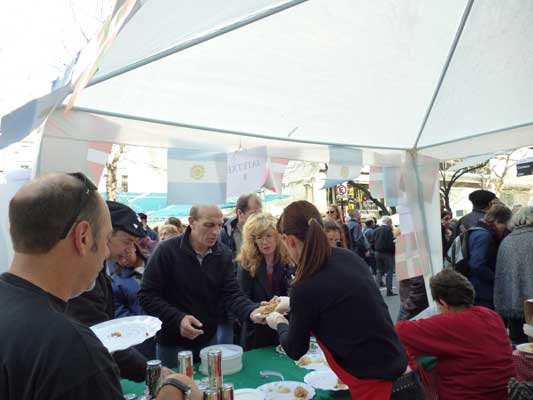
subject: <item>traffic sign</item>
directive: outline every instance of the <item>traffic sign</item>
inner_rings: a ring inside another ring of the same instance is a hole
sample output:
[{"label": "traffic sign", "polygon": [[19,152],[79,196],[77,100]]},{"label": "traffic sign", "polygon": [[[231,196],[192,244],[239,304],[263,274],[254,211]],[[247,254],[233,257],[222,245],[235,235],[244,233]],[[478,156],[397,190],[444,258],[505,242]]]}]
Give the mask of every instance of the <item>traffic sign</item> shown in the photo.
[{"label": "traffic sign", "polygon": [[344,185],[337,185],[336,187],[336,191],[338,195],[343,196],[347,194],[347,187]]}]

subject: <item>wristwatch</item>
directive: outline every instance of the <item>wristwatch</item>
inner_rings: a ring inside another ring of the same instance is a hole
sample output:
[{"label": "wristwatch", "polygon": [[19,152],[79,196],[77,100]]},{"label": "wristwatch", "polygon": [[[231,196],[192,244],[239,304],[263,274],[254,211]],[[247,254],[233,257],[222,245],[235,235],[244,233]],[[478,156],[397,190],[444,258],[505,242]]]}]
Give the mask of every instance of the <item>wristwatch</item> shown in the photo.
[{"label": "wristwatch", "polygon": [[160,390],[165,386],[172,386],[176,388],[182,392],[185,400],[191,399],[190,398],[192,392],[191,387],[184,383],[174,378],[166,378],[163,382],[159,390]]}]

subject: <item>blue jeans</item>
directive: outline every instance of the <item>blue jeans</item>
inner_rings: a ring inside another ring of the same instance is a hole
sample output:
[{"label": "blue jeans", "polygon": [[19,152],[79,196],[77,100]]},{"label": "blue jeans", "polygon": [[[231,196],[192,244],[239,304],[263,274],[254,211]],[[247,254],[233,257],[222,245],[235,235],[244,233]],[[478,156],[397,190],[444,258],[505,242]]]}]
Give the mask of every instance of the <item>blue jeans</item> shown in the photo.
[{"label": "blue jeans", "polygon": [[218,324],[217,328],[216,337],[216,344],[234,344],[234,334],[233,323],[230,321],[225,321]]},{"label": "blue jeans", "polygon": [[158,359],[162,361],[163,366],[170,368],[175,368],[178,366],[177,357],[178,352],[187,350],[192,351],[195,362],[200,360],[199,352],[205,347],[217,344],[217,338],[214,334],[209,342],[201,346],[197,345],[193,346],[167,345],[163,345],[157,342],[156,349],[156,354]]},{"label": "blue jeans", "polygon": [[387,253],[375,252],[375,256],[376,260],[377,268],[376,282],[379,284],[381,281],[384,274],[386,278],[385,284],[386,282],[387,294],[392,292],[393,273],[395,266],[395,258],[394,254]]}]

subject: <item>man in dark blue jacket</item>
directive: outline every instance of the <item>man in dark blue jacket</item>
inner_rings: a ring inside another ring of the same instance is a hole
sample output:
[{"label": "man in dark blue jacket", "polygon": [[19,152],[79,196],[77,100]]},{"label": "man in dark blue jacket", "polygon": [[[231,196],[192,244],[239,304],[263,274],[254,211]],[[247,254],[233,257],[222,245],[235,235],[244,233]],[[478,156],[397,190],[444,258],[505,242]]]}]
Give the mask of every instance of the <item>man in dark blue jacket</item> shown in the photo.
[{"label": "man in dark blue jacket", "polygon": [[491,207],[483,219],[478,222],[476,229],[472,228],[468,237],[468,258],[469,274],[468,278],[475,290],[475,305],[484,306],[494,310],[494,284],[497,254],[500,244],[507,232],[507,225],[512,216],[511,210],[504,205],[498,204]]},{"label": "man in dark blue jacket", "polygon": [[374,237],[375,255],[377,267],[377,273],[376,280],[379,285],[384,274],[385,276],[387,291],[386,296],[394,296],[398,294],[392,292],[392,288],[393,276],[395,264],[395,247],[394,236],[392,228],[392,220],[388,215],[382,219],[383,225],[380,226],[375,230]]},{"label": "man in dark blue jacket", "polygon": [[250,193],[239,196],[236,205],[236,217],[228,220],[223,227],[220,234],[220,240],[231,249],[234,260],[240,252],[240,250],[242,243],[242,232],[244,225],[249,217],[254,214],[258,213],[262,211],[262,206],[261,199],[254,193]]},{"label": "man in dark blue jacket", "polygon": [[189,226],[183,236],[175,237],[161,243],[148,262],[139,294],[140,303],[145,312],[159,318],[163,323],[162,328],[157,335],[157,354],[165,366],[171,368],[177,365],[177,353],[182,350],[192,350],[197,359],[202,348],[216,343],[216,333],[218,325],[223,317],[221,304],[226,304],[230,311],[242,320],[249,319],[256,323],[264,323],[264,317],[259,316],[256,309],[259,305],[250,301],[243,293],[236,280],[231,251],[217,240],[223,223],[223,214],[217,206],[193,206],[190,211]]}]

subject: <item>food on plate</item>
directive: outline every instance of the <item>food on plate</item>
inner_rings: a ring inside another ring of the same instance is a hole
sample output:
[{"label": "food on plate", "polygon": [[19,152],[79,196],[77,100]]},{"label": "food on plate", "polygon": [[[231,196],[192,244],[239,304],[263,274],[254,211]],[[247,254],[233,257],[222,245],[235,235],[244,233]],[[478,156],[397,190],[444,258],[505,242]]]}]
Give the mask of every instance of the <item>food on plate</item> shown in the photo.
[{"label": "food on plate", "polygon": [[294,395],[296,399],[300,400],[301,399],[307,399],[308,393],[308,392],[305,388],[301,386],[297,386],[294,391]]},{"label": "food on plate", "polygon": [[311,357],[307,356],[304,356],[302,357],[295,363],[299,366],[306,366],[313,363],[313,361]]},{"label": "food on plate", "polygon": [[121,337],[122,335],[121,333],[117,331],[118,332],[114,332],[110,335],[113,337]]},{"label": "food on plate", "polygon": [[280,301],[280,299],[276,297],[275,297],[269,301],[267,305],[262,306],[258,308],[258,313],[262,315],[267,315],[275,311],[276,308]]},{"label": "food on plate", "polygon": [[340,389],[342,390],[347,389],[347,385],[342,382],[339,378],[337,378],[337,382],[335,386],[335,389]]},{"label": "food on plate", "polygon": [[291,391],[292,390],[288,387],[284,386],[278,386],[277,388],[277,392],[282,393],[290,393]]}]

